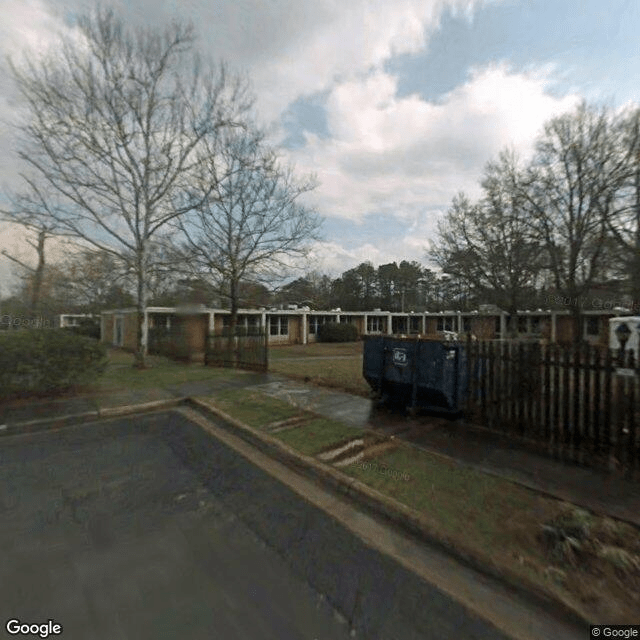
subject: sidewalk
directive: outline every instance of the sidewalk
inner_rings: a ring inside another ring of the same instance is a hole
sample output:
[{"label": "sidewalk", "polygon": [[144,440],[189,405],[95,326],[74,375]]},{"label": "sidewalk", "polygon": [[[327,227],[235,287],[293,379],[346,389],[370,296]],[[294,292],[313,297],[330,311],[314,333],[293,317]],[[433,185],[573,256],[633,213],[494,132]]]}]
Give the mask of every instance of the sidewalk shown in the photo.
[{"label": "sidewalk", "polygon": [[447,456],[481,471],[506,478],[530,488],[600,513],[628,521],[640,527],[640,483],[620,476],[565,463],[523,450],[507,440],[469,426],[435,418],[421,417],[409,419],[397,414],[377,411],[370,400],[342,392],[315,387],[270,374],[250,374],[241,380],[225,381],[220,380],[189,382],[167,387],[42,401],[24,400],[0,405],[0,432],[7,434],[29,429],[36,425],[41,428],[70,421],[94,420],[117,413],[134,412],[137,408],[149,410],[174,405],[177,401],[190,396],[207,396],[226,388],[244,386],[284,400],[296,406],[357,427],[374,430],[409,442],[415,446]]}]

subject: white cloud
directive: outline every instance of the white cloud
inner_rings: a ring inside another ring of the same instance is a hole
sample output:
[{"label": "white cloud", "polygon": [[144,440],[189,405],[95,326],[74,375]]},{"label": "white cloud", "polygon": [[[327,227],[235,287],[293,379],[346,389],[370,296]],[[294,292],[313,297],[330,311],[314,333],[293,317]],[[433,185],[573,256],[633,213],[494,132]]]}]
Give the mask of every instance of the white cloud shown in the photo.
[{"label": "white cloud", "polygon": [[254,59],[247,60],[259,97],[259,110],[267,120],[277,117],[297,98],[323,91],[337,80],[348,78],[378,68],[393,55],[416,53],[425,47],[429,34],[438,28],[441,16],[446,8],[471,15],[475,5],[484,4],[483,0],[354,0],[347,2],[335,0],[317,0],[308,3],[297,1],[270,3],[268,11],[260,5],[255,22],[266,26],[257,33],[266,33],[269,24],[274,24],[270,45]]},{"label": "white cloud", "polygon": [[364,78],[337,83],[327,99],[326,107],[330,137],[323,138],[307,133],[305,147],[290,153],[299,169],[316,171],[321,184],[314,195],[314,202],[325,215],[360,220],[369,212],[383,212],[404,220],[414,219],[418,212],[448,205],[456,191],[464,190],[473,198],[479,191],[478,181],[486,163],[495,158],[501,149],[510,145],[525,158],[531,151],[533,142],[546,120],[573,107],[579,101],[577,96],[554,98],[546,90],[553,83],[550,69],[514,74],[504,63],[472,71],[468,82],[456,88],[437,103],[429,102],[416,95],[398,98],[396,78],[379,70]]},{"label": "white cloud", "polygon": [[[311,198],[323,215],[363,221],[367,213],[380,212],[398,220],[407,229],[404,248],[384,242],[346,250],[337,242],[318,245],[317,259],[337,265],[338,272],[366,259],[379,264],[402,256],[423,260],[422,242],[432,236],[438,212],[447,207],[453,195],[462,188],[474,198],[483,166],[508,144],[525,154],[544,120],[572,106],[576,97],[557,99],[546,93],[554,78],[552,69],[513,74],[505,64],[473,70],[467,82],[433,104],[416,95],[397,97],[397,78],[383,71],[383,64],[396,55],[423,52],[447,8],[472,18],[475,9],[491,0],[272,0],[221,0],[212,4],[203,0],[116,0],[128,24],[146,26],[166,24],[171,16],[194,21],[205,54],[229,60],[232,68],[249,72],[258,95],[258,109],[262,120],[276,121],[295,99],[324,91],[329,96],[326,103],[329,138],[325,139],[306,133],[306,145],[289,155],[301,172],[317,172],[321,185]],[[41,52],[60,33],[72,34],[62,17],[93,7],[89,0],[2,0],[0,11],[0,53],[17,53],[28,45]],[[0,142],[6,150],[12,144],[2,122],[13,114],[12,89],[0,60]],[[15,160],[7,153],[0,158],[0,184],[16,184]]]},{"label": "white cloud", "polygon": [[303,272],[316,271],[337,277],[344,272],[364,262],[370,262],[375,266],[403,260],[414,261],[427,265],[426,254],[429,242],[429,234],[425,230],[408,227],[405,235],[398,238],[382,240],[374,244],[366,242],[350,248],[346,248],[338,242],[327,241],[314,243],[307,261],[300,266]]}]

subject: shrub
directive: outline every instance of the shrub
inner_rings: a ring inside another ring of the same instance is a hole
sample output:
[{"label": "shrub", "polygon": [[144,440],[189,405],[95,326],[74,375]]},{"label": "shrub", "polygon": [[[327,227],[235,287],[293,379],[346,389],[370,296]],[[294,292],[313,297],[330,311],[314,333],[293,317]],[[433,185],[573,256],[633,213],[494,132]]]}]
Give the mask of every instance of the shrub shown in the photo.
[{"label": "shrub", "polygon": [[100,323],[90,319],[82,319],[79,324],[79,325],[71,327],[66,327],[66,330],[78,335],[80,335],[100,340],[101,336],[101,332]]},{"label": "shrub", "polygon": [[356,326],[351,324],[331,322],[321,325],[318,329],[318,338],[320,342],[352,342],[358,340],[358,331]]},{"label": "shrub", "polygon": [[0,334],[0,395],[4,397],[15,395],[48,393],[65,389],[81,383],[90,383],[103,373],[106,366],[106,347],[93,339],[77,335],[65,329],[24,329]]},{"label": "shrub", "polygon": [[189,361],[192,355],[190,346],[180,326],[169,329],[162,327],[157,327],[149,329],[148,342],[148,349],[150,354],[157,355],[161,355],[173,359],[183,361]]}]

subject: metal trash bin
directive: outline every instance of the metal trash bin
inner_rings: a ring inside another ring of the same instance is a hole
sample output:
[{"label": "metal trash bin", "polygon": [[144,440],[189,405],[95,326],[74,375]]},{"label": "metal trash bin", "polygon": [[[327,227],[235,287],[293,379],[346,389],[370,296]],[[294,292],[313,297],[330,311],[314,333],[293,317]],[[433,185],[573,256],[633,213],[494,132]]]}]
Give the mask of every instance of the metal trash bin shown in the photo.
[{"label": "metal trash bin", "polygon": [[363,374],[366,380],[379,397],[403,404],[411,409],[421,408],[451,414],[461,414],[468,386],[467,356],[464,344],[425,339],[390,336],[365,336],[363,364]]}]

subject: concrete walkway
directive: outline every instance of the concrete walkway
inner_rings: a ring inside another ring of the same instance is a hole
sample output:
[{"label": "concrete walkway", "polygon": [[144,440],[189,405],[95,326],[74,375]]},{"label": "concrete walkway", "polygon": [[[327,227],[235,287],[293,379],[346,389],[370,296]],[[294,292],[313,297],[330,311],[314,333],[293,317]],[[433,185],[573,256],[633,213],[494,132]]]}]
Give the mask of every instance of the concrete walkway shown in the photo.
[{"label": "concrete walkway", "polygon": [[295,382],[273,374],[249,374],[230,381],[217,380],[188,382],[163,388],[126,391],[115,394],[101,394],[44,401],[19,401],[0,405],[0,432],[8,433],[76,420],[114,415],[141,406],[149,409],[190,396],[207,396],[226,388],[243,387],[255,389],[299,407],[360,428],[373,430],[405,440],[415,446],[451,457],[460,463],[514,481],[527,487],[600,513],[622,519],[640,526],[640,483],[621,476],[566,463],[523,450],[509,441],[467,425],[429,417],[408,418],[398,413],[377,411],[371,400],[349,394]]}]

